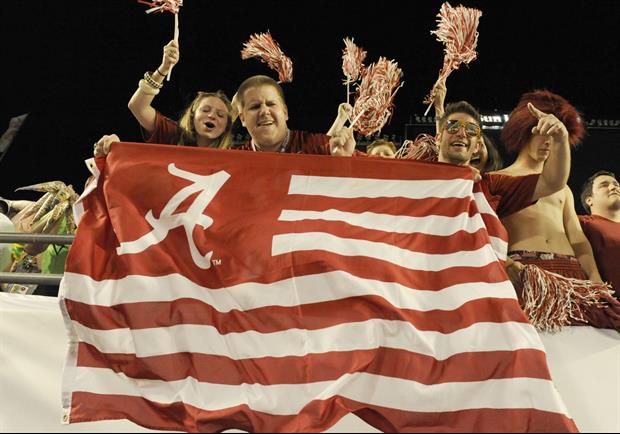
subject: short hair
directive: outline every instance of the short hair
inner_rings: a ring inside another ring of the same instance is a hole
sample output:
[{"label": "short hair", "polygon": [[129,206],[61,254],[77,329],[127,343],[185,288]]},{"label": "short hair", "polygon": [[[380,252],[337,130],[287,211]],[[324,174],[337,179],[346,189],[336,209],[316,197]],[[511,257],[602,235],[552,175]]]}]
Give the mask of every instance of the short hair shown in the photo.
[{"label": "short hair", "polygon": [[265,85],[271,86],[275,88],[283,103],[286,105],[286,103],[283,90],[279,83],[272,78],[268,76],[262,75],[257,75],[250,77],[242,82],[237,91],[236,95],[238,99],[238,107],[239,111],[243,110],[245,106],[245,91],[250,88],[253,88]]},{"label": "short hair", "polygon": [[586,199],[592,195],[593,186],[595,179],[601,176],[610,176],[615,179],[616,179],[615,173],[608,171],[602,170],[595,173],[589,177],[587,181],[583,184],[580,199],[581,197],[581,203],[585,211],[589,214],[591,214],[591,210],[590,206],[586,203]]},{"label": "short hair", "polygon": [[232,141],[232,132],[231,134],[233,119],[232,106],[230,101],[223,91],[218,90],[214,92],[205,92],[199,91],[193,100],[184,111],[179,120],[179,125],[182,131],[181,136],[178,141],[178,145],[185,146],[197,146],[197,140],[194,122],[195,113],[201,101],[208,97],[215,97],[220,99],[227,107],[227,124],[225,130],[214,143],[213,147],[224,149],[230,148]]},{"label": "short hair", "polygon": [[382,146],[386,146],[390,148],[395,154],[396,152],[396,148],[395,144],[391,141],[383,139],[378,139],[367,145],[366,149],[366,153],[369,154],[371,150],[377,147]]},{"label": "short hair", "polygon": [[503,161],[498,149],[491,137],[484,133],[481,134],[482,138],[486,147],[488,156],[486,166],[480,169],[482,173],[491,172],[499,170],[503,168]]},{"label": "short hair", "polygon": [[530,139],[532,135],[531,130],[537,125],[538,121],[530,112],[528,108],[528,103],[532,103],[535,107],[544,112],[554,114],[565,126],[569,134],[569,142],[572,147],[578,146],[585,134],[585,129],[580,115],[576,108],[572,105],[564,98],[550,91],[543,89],[536,90],[523,94],[517,106],[511,114],[509,119],[504,126],[501,133],[501,139],[506,150],[511,153],[516,153],[520,151]]},{"label": "short hair", "polygon": [[446,123],[449,116],[455,113],[463,113],[469,115],[474,118],[477,124],[481,127],[481,117],[479,112],[469,103],[465,101],[460,101],[458,102],[450,103],[446,105],[443,116],[439,120],[439,127],[441,131],[444,128]]}]

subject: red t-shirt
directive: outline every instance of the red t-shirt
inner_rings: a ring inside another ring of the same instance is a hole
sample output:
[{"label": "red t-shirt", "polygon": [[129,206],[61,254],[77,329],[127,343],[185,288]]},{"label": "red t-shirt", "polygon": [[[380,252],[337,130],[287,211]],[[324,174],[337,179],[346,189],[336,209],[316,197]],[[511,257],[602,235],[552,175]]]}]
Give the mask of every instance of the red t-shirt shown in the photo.
[{"label": "red t-shirt", "polygon": [[491,207],[495,210],[496,214],[501,218],[505,217],[521,210],[535,203],[532,199],[540,174],[535,174],[523,176],[512,176],[490,173],[482,174],[481,187],[484,194]]},{"label": "red t-shirt", "polygon": [[155,130],[149,135],[142,127],[141,129],[143,138],[145,143],[164,144],[171,144],[176,145],[179,141],[182,131],[177,122],[172,120],[156,111]]},{"label": "red t-shirt", "polygon": [[620,298],[620,222],[613,221],[598,215],[589,215],[585,216],[578,216],[583,230],[589,240],[593,250],[598,269],[603,280],[610,283],[616,292],[616,298]]},{"label": "red t-shirt", "polygon": [[[330,155],[330,151],[329,142],[330,136],[319,133],[312,133],[296,130],[290,130],[290,135],[289,140],[285,148],[280,152],[287,153],[317,154],[324,155]],[[234,149],[245,150],[252,150],[251,142],[247,142],[240,147]]]}]

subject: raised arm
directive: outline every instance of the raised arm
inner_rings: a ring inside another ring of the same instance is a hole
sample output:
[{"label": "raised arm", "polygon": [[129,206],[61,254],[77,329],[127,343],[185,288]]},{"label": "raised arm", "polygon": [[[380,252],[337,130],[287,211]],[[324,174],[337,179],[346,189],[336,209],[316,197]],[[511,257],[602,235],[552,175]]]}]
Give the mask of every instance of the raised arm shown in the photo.
[{"label": "raised arm", "polygon": [[436,130],[436,134],[440,131],[439,120],[444,114],[445,103],[445,99],[447,92],[446,84],[444,79],[439,82],[435,88],[435,94],[434,98],[433,103],[435,110],[435,114],[436,122],[435,120]]},{"label": "raised arm", "polygon": [[538,123],[532,130],[532,134],[544,135],[548,135],[552,138],[550,153],[539,179],[532,200],[534,201],[542,197],[548,196],[561,190],[566,186],[570,172],[571,158],[569,143],[569,134],[564,124],[555,115],[545,113],[539,110],[532,104],[528,102],[528,108],[531,114],[538,119]]},{"label": "raised arm", "polygon": [[573,194],[567,185],[564,189],[566,198],[563,211],[563,221],[566,234],[578,261],[590,280],[601,283],[602,279],[597,267],[591,245],[588,240],[582,229],[575,211]]},{"label": "raised arm", "polygon": [[334,132],[329,141],[330,147],[330,151],[331,155],[336,156],[351,156],[355,150],[356,143],[355,139],[353,135],[353,130],[349,127],[344,127]]},{"label": "raised arm", "polygon": [[349,120],[353,109],[351,105],[347,103],[340,103],[337,116],[329,130],[328,129],[327,135],[332,136],[338,131],[340,131],[344,126],[347,120]]},{"label": "raised arm", "polygon": [[[128,103],[128,107],[136,119],[140,124],[149,134],[155,130],[156,111],[151,104],[153,100],[158,93],[164,79],[170,70],[179,60],[180,56],[178,42],[171,40],[163,49],[163,55],[161,64],[152,72],[148,72],[150,79],[146,78],[140,80],[138,88],[133,95]],[[150,80],[154,82],[150,84]]]}]

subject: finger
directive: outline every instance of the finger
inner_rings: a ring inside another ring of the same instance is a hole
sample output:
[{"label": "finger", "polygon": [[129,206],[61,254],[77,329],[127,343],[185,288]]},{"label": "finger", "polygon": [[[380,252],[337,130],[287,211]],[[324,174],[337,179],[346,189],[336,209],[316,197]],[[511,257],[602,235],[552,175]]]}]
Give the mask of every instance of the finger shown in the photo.
[{"label": "finger", "polygon": [[549,129],[555,124],[554,122],[547,118],[541,118],[537,126],[537,128],[539,132],[539,134],[543,135],[548,134]]},{"label": "finger", "polygon": [[552,135],[554,135],[560,133],[562,130],[562,124],[559,123],[554,125],[548,130],[547,134]]},{"label": "finger", "polygon": [[531,103],[528,103],[527,107],[531,114],[537,118],[537,119],[541,119],[542,117],[546,115],[546,113],[542,112]]}]

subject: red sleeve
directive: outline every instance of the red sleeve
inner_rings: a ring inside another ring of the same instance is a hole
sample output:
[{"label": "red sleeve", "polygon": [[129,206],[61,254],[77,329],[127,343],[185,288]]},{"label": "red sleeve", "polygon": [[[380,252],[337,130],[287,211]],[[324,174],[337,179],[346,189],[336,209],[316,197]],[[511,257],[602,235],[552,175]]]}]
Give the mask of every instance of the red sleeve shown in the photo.
[{"label": "red sleeve", "polygon": [[487,198],[499,217],[502,218],[519,211],[535,203],[532,199],[540,174],[535,174],[524,176],[512,176],[497,174],[482,174],[488,189]]},{"label": "red sleeve", "polygon": [[316,154],[323,155],[330,155],[329,146],[329,135],[318,133],[312,133],[296,130],[291,130],[290,133],[291,134],[288,148],[288,153]]},{"label": "red sleeve", "polygon": [[149,135],[142,127],[141,129],[142,135],[145,143],[162,144],[171,144],[176,145],[180,139],[181,131],[178,125],[178,123],[164,116],[158,111],[156,113],[155,130]]}]

